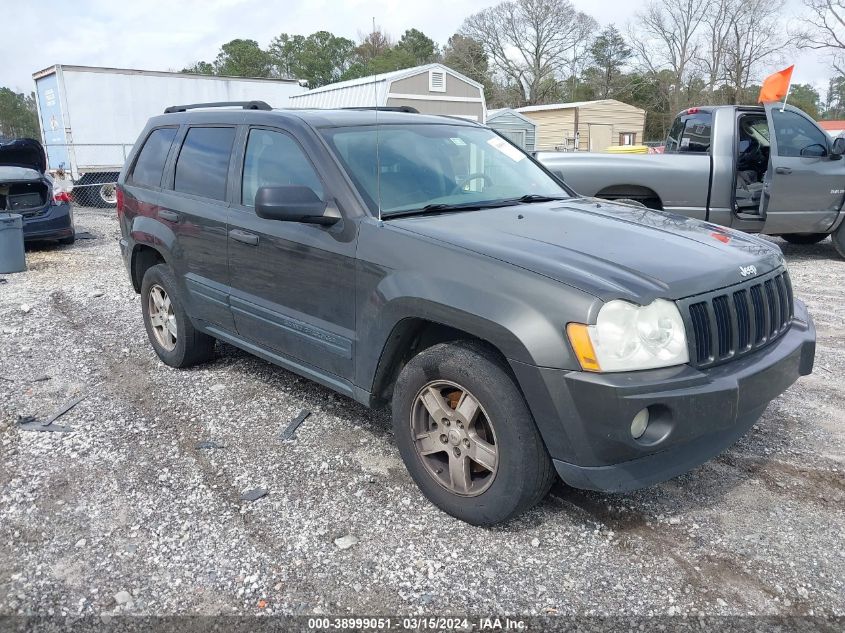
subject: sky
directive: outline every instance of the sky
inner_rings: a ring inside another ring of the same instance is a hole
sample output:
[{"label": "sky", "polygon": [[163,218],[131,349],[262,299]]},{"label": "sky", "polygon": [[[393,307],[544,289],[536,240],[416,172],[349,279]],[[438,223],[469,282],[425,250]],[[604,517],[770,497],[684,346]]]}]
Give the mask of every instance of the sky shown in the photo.
[{"label": "sky", "polygon": [[[133,2],[115,2],[111,0],[91,0],[24,2],[17,0],[0,0],[0,8],[8,4],[0,57],[0,84],[21,92],[34,90],[31,73],[55,64],[100,66],[154,70],[178,70],[199,60],[212,61],[222,44],[236,38],[254,39],[265,48],[272,38],[282,32],[306,34],[323,29],[354,40],[371,29],[372,19],[397,39],[408,28],[417,27],[441,45],[458,29],[466,16],[497,3],[493,0],[316,0],[140,0]],[[576,8],[590,14],[603,25],[614,23],[623,29],[647,0],[572,0]],[[827,63],[817,51],[807,51],[787,61],[796,63],[793,81],[814,84],[823,95],[830,72]],[[788,0],[784,24],[800,11],[800,0]],[[772,73],[783,65],[771,67]]]}]

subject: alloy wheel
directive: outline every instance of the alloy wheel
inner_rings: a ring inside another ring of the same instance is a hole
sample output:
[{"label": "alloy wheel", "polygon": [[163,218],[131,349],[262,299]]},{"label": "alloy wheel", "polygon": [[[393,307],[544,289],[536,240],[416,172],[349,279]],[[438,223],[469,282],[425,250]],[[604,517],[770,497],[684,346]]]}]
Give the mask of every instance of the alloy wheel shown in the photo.
[{"label": "alloy wheel", "polygon": [[150,287],[148,299],[148,313],[154,336],[159,344],[167,351],[171,351],[176,348],[177,334],[177,328],[176,319],[172,304],[167,292],[158,284],[154,284]]},{"label": "alloy wheel", "polygon": [[441,485],[454,494],[461,496],[478,496],[490,487],[495,477],[499,460],[498,447],[492,423],[478,400],[465,388],[451,381],[436,380],[426,384],[417,395],[411,410],[410,419],[411,431],[417,453],[428,473]]}]

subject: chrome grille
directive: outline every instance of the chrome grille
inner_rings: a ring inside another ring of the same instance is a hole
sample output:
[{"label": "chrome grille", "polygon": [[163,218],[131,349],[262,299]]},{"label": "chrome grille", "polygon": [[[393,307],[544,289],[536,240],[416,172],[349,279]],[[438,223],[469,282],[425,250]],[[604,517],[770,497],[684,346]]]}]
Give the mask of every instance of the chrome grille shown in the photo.
[{"label": "chrome grille", "polygon": [[730,287],[680,300],[678,304],[687,329],[690,360],[692,365],[700,368],[714,366],[763,347],[777,339],[788,330],[794,315],[794,308],[792,288],[788,274],[785,270],[778,270]]}]

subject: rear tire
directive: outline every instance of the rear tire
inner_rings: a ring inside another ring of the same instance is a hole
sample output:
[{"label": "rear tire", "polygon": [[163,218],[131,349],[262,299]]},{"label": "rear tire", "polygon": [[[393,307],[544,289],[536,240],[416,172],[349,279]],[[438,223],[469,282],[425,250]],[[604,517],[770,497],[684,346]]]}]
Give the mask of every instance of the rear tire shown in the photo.
[{"label": "rear tire", "polygon": [[780,235],[783,239],[792,244],[801,245],[808,245],[817,243],[823,240],[828,236],[824,233],[793,233],[791,234],[786,234]]},{"label": "rear tire", "polygon": [[156,353],[165,364],[177,368],[185,368],[211,360],[214,356],[215,338],[197,330],[190,321],[178,291],[174,275],[166,264],[158,264],[149,268],[144,275],[141,288],[142,314],[149,339]]},{"label": "rear tire", "polygon": [[409,472],[425,496],[444,512],[473,525],[488,526],[511,519],[537,504],[547,493],[556,476],[552,463],[521,392],[496,354],[480,343],[468,340],[433,345],[410,360],[399,375],[393,393],[393,424],[398,448]]}]

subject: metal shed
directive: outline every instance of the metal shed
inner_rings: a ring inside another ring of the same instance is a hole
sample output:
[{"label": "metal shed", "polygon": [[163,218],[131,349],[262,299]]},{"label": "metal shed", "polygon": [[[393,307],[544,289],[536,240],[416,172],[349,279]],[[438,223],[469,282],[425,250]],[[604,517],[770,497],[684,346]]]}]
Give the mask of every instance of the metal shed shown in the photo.
[{"label": "metal shed", "polygon": [[623,145],[635,145],[642,143],[645,123],[645,110],[614,99],[564,103],[522,107],[515,110],[537,123],[536,150],[589,151],[604,151],[611,147]]},{"label": "metal shed", "polygon": [[510,108],[488,110],[486,124],[527,151],[531,152],[535,150],[536,122]]},{"label": "metal shed", "polygon": [[482,85],[441,64],[436,63],[330,84],[290,97],[289,106],[296,108],[333,108],[379,106],[397,107],[410,106],[425,114],[448,115],[484,122],[486,109]]}]

